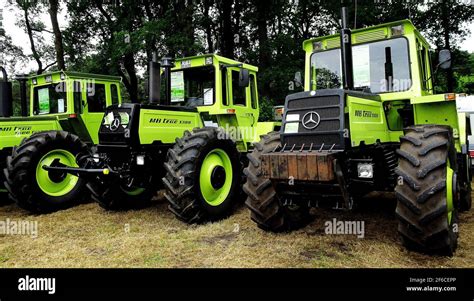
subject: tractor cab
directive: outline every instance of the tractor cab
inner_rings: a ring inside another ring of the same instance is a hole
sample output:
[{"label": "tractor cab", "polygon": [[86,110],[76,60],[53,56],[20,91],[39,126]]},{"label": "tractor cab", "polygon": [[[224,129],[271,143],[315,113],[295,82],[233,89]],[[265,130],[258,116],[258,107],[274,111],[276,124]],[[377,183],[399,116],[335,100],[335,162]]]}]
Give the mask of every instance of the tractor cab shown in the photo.
[{"label": "tractor cab", "polygon": [[[375,143],[378,139],[382,142],[396,140],[402,133],[403,128],[415,124],[450,124],[458,121],[458,115],[450,103],[456,99],[455,95],[448,93],[433,96],[433,72],[449,67],[451,58],[448,49],[439,52],[439,63],[432,72],[429,50],[429,44],[409,20],[402,20],[375,26],[344,32],[343,39],[340,34],[308,39],[302,44],[306,54],[305,75],[305,91],[313,91],[317,92],[329,89],[341,89],[347,91],[347,98],[344,102],[344,108],[350,136],[349,146],[355,147],[364,144]],[[436,111],[441,107],[446,108],[445,115],[441,116],[432,110],[431,102],[436,102]],[[366,131],[361,138],[357,133],[369,130],[375,135],[368,135]],[[461,148],[462,141],[457,141],[457,147]]]},{"label": "tractor cab", "polygon": [[[120,87],[121,81],[120,77],[64,71],[60,71],[40,75],[30,76],[17,76],[20,88],[20,116],[14,116],[12,90],[12,83],[8,79],[5,71],[0,87],[0,124],[7,126],[14,124],[18,127],[13,127],[10,136],[8,131],[2,131],[3,140],[13,139],[18,143],[24,138],[35,132],[57,129],[61,129],[75,134],[85,141],[91,143],[98,143],[97,135],[106,107],[115,104],[120,104],[122,100]],[[13,140],[10,144],[15,145]]]},{"label": "tractor cab", "polygon": [[236,61],[213,54],[177,59],[173,64],[169,73],[169,87],[167,87],[167,77],[166,63],[160,62],[163,68],[162,77],[162,101],[169,105],[188,108],[195,108],[200,112],[205,126],[216,127],[220,124],[226,124],[228,131],[230,127],[239,128],[243,140],[249,141],[255,139],[255,133],[251,129],[256,129],[259,116],[259,107],[257,87],[257,77],[258,67]]}]

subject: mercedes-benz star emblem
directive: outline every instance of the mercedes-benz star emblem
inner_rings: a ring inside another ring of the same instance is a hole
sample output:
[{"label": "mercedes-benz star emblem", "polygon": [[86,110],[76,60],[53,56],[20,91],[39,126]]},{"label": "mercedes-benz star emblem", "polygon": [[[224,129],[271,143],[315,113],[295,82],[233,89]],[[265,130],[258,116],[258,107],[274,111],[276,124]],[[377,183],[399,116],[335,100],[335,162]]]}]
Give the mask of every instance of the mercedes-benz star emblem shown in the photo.
[{"label": "mercedes-benz star emblem", "polygon": [[115,118],[111,124],[110,126],[110,130],[113,131],[117,131],[121,124],[121,120],[119,118]]},{"label": "mercedes-benz star emblem", "polygon": [[319,114],[317,112],[311,111],[304,115],[302,119],[302,123],[303,127],[309,130],[312,130],[316,128],[319,124],[321,119]]}]

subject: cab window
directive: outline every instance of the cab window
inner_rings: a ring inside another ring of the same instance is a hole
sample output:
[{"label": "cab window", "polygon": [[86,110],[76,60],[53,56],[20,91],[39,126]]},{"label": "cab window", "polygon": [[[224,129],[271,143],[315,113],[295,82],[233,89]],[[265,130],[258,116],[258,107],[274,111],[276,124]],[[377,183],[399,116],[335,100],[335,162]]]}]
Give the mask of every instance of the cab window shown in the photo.
[{"label": "cab window", "polygon": [[33,91],[34,111],[34,115],[58,114],[67,112],[67,96],[65,87],[66,83],[64,82],[60,82],[62,83],[52,84],[44,86],[35,87]]},{"label": "cab window", "polygon": [[111,96],[112,104],[119,104],[119,101],[118,88],[116,84],[111,84],[110,87],[111,92]]},{"label": "cab window", "polygon": [[237,71],[232,71],[232,86],[233,104],[235,105],[239,105],[246,106],[246,88],[244,87],[240,87],[239,84],[239,72]]},{"label": "cab window", "polygon": [[74,81],[73,84],[73,96],[75,113],[80,114],[82,114],[82,91],[81,82],[77,81]]},{"label": "cab window", "polygon": [[87,94],[87,98],[88,112],[105,112],[106,106],[106,92],[105,85],[103,84],[94,84],[88,89]]},{"label": "cab window", "polygon": [[252,108],[255,109],[257,108],[257,90],[255,77],[252,73],[250,76],[250,86],[251,98]]}]

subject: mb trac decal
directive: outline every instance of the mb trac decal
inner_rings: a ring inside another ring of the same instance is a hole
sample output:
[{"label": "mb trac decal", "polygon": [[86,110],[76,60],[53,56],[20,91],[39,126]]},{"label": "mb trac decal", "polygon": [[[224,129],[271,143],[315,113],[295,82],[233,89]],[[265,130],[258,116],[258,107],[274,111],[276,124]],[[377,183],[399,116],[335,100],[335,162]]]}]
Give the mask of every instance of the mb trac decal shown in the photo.
[{"label": "mb trac decal", "polygon": [[151,118],[149,121],[149,123],[163,124],[190,124],[193,122],[186,120],[169,119],[165,118]]},{"label": "mb trac decal", "polygon": [[16,136],[17,135],[28,135],[32,134],[32,127],[30,126],[25,126],[21,127],[0,127],[0,133],[14,132]]},{"label": "mb trac decal", "polygon": [[355,110],[355,116],[358,117],[376,118],[380,117],[379,116],[379,114],[371,111],[361,110]]}]

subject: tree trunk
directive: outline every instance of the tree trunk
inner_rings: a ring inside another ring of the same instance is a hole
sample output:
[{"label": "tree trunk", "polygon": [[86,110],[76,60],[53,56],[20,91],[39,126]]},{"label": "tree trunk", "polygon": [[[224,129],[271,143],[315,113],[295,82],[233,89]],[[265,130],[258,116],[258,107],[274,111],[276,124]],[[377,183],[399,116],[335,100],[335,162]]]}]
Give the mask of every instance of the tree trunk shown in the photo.
[{"label": "tree trunk", "polygon": [[257,13],[257,33],[259,45],[259,66],[263,69],[270,65],[270,59],[271,57],[270,50],[268,47],[268,36],[267,19],[268,3],[261,1],[257,1],[256,5]]},{"label": "tree trunk", "polygon": [[212,20],[209,15],[210,9],[213,5],[213,1],[211,0],[205,0],[203,1],[203,5],[204,25],[206,34],[206,38],[208,46],[208,53],[212,53],[214,52],[214,48],[212,36]]},{"label": "tree trunk", "polygon": [[129,80],[129,84],[130,85],[126,86],[128,91],[130,95],[130,98],[132,103],[139,103],[138,94],[138,79],[136,74],[135,63],[135,59],[133,55],[133,53],[127,53],[124,57],[124,66],[128,74]]},{"label": "tree trunk", "polygon": [[234,40],[232,24],[232,10],[233,0],[221,0],[221,10],[222,30],[221,51],[223,56],[233,59],[234,57]]},{"label": "tree trunk", "polygon": [[59,27],[57,16],[58,12],[58,0],[49,0],[49,12],[53,31],[55,39],[54,45],[55,43],[56,56],[57,66],[59,70],[65,70],[64,50],[63,46],[62,35],[61,31]]},{"label": "tree trunk", "polygon": [[35,60],[38,66],[37,74],[39,75],[43,73],[44,69],[43,70],[43,65],[41,61],[40,57],[36,49],[35,43],[33,37],[33,31],[30,23],[28,11],[28,7],[23,7],[24,13],[25,24],[30,43],[30,47],[32,52],[33,57]]}]

